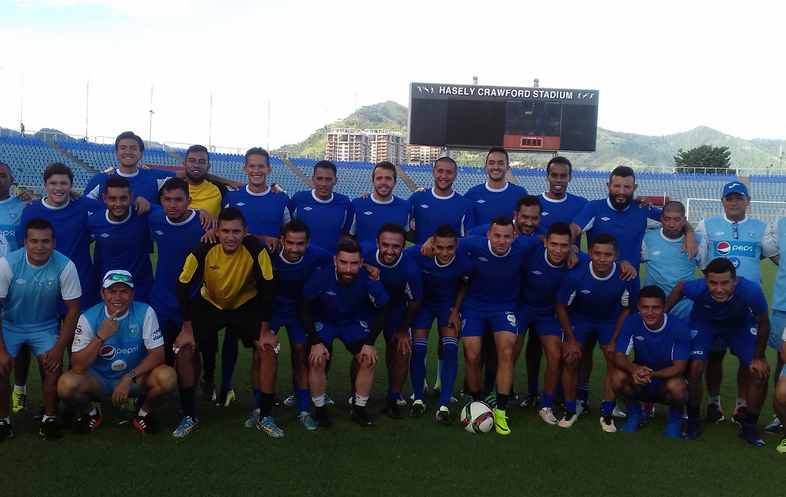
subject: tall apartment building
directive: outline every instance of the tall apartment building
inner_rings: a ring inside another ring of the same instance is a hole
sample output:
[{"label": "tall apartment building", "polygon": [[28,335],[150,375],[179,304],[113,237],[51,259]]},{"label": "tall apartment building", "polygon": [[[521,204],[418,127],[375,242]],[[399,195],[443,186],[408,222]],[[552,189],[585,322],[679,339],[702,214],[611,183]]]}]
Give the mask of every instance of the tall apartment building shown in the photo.
[{"label": "tall apartment building", "polygon": [[400,164],[406,160],[406,137],[401,133],[378,129],[365,130],[370,139],[371,155],[371,162],[389,161],[395,164]]},{"label": "tall apartment building", "polygon": [[325,159],[335,161],[354,161],[367,162],[371,160],[370,155],[370,142],[369,135],[362,130],[341,128],[328,130],[325,148]]},{"label": "tall apartment building", "polygon": [[422,164],[433,165],[437,159],[446,155],[445,149],[438,147],[434,147],[415,145],[407,145],[407,162],[411,164]]}]

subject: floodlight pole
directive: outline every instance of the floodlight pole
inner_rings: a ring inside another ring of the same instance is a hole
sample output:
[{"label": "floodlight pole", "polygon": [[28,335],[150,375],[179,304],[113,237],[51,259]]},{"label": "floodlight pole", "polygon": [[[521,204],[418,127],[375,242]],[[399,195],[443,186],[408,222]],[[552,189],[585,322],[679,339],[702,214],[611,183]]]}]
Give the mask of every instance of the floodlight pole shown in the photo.
[{"label": "floodlight pole", "polygon": [[148,144],[152,143],[152,120],[154,113],[153,108],[152,110],[153,102],[153,86],[151,86],[150,104],[149,115],[149,133]]}]

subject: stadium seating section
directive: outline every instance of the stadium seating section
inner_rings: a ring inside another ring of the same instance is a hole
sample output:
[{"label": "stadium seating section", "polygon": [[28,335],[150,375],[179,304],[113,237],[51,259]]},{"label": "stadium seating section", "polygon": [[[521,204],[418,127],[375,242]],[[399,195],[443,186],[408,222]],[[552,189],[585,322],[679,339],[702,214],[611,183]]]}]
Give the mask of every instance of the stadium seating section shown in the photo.
[{"label": "stadium seating section", "polygon": [[[48,143],[34,137],[18,137],[2,136],[0,140],[0,159],[10,165],[17,184],[27,187],[40,195],[43,169],[51,162],[63,162],[74,171],[74,187],[80,191],[96,171],[100,171],[117,165],[113,144],[60,140]],[[691,199],[690,209],[709,215],[721,214],[722,209],[717,199],[724,183],[737,179],[735,175],[709,174],[686,174],[637,172],[638,194],[669,197],[674,200],[684,201]],[[766,219],[772,219],[786,215],[786,176],[754,176],[749,177],[750,193],[755,202],[751,206],[752,215]],[[336,190],[353,198],[372,190],[370,178],[374,163],[336,161],[339,179]],[[606,197],[608,171],[576,171],[568,191],[591,199]],[[238,181],[245,181],[243,170],[244,156],[239,154],[211,153],[211,173]],[[272,172],[269,181],[275,181],[290,193],[308,188],[295,171],[278,157],[271,157]],[[141,162],[148,166],[180,167],[186,150],[169,152],[159,148],[147,148]],[[511,170],[516,182],[535,194],[543,192],[546,188],[545,171],[536,169],[515,169]],[[455,187],[458,192],[463,193],[473,186],[485,182],[486,174],[482,168],[459,166]],[[401,168],[417,187],[429,187],[433,184],[430,165],[402,164]],[[311,178],[316,159],[292,158],[291,162],[303,177]],[[394,190],[395,195],[406,198],[411,191],[404,181],[399,181]],[[75,157],[81,164],[70,158]]]}]

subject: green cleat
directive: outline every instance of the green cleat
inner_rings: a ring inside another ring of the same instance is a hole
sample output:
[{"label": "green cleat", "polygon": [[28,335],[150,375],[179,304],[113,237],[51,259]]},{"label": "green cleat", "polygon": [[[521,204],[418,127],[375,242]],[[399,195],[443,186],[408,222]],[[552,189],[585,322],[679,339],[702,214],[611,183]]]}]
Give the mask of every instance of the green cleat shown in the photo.
[{"label": "green cleat", "polygon": [[784,436],[776,448],[776,451],[780,453],[786,453],[786,436]]},{"label": "green cleat", "polygon": [[17,413],[23,410],[27,410],[28,406],[27,397],[25,393],[17,392],[13,392],[12,397],[12,412]]},{"label": "green cleat", "polygon": [[494,419],[495,429],[498,434],[505,435],[509,435],[511,432],[507,422],[506,411],[494,408]]},{"label": "green cleat", "polygon": [[422,400],[415,400],[412,405],[409,415],[414,418],[419,418],[424,415],[426,407]]},{"label": "green cleat", "polygon": [[442,406],[436,413],[436,417],[437,423],[441,426],[450,426],[452,423],[452,416],[448,407]]},{"label": "green cleat", "polygon": [[236,400],[236,396],[234,390],[225,391],[222,389],[217,401],[216,406],[228,407],[232,402]]}]

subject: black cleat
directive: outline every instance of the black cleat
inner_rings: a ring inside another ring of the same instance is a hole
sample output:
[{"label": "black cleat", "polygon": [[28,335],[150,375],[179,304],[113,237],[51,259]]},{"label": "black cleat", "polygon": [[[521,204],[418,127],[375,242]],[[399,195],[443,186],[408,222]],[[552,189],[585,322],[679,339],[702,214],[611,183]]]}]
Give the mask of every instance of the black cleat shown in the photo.
[{"label": "black cleat", "polygon": [[[361,407],[359,406],[353,406],[351,417],[352,421],[357,422],[360,427],[371,427],[374,425],[369,418],[366,410],[365,406]],[[395,404],[395,401],[392,402]]]},{"label": "black cleat", "polygon": [[538,393],[530,392],[521,403],[519,407],[525,408],[529,407],[538,406],[540,401],[540,397]]},{"label": "black cleat", "polygon": [[442,426],[450,426],[452,423],[452,416],[449,410],[445,409],[442,409],[436,412],[436,419],[438,424]]},{"label": "black cleat", "polygon": [[332,421],[329,416],[326,406],[321,407],[316,407],[314,414],[313,419],[319,427],[328,428],[333,425]]},{"label": "black cleat", "polygon": [[12,426],[10,422],[7,423],[3,422],[0,426],[0,443],[4,442],[8,440],[12,440],[14,437],[14,432]]},{"label": "black cleat", "polygon": [[145,416],[141,418],[138,414],[133,417],[133,424],[143,435],[154,434],[159,432],[155,416],[151,413],[149,413]]},{"label": "black cleat", "polygon": [[404,419],[404,415],[401,412],[397,403],[397,400],[386,400],[386,405],[383,409],[383,413],[387,414],[391,419],[397,419],[399,420]]},{"label": "black cleat", "polygon": [[102,417],[100,409],[96,409],[96,415],[84,414],[76,421],[76,432],[80,434],[90,434],[100,425],[102,421]]},{"label": "black cleat", "polygon": [[50,418],[45,421],[41,421],[39,425],[39,434],[43,440],[56,440],[64,437],[57,422],[55,418]]},{"label": "black cleat", "polygon": [[425,405],[422,401],[416,400],[412,405],[409,416],[415,418],[419,418],[423,416],[425,412]]}]

